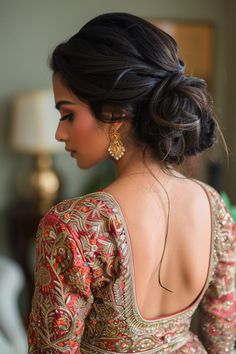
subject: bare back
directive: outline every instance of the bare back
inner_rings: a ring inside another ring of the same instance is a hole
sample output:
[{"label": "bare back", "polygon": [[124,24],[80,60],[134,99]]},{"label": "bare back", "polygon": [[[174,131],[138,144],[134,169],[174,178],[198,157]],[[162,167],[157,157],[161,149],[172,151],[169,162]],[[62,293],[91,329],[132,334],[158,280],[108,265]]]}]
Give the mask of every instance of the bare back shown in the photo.
[{"label": "bare back", "polygon": [[165,187],[169,197],[170,205],[169,223],[166,247],[160,271],[161,284],[172,291],[165,290],[158,282],[158,270],[163,251],[167,227],[168,204],[166,194],[159,184],[153,185],[151,189],[145,187],[145,177],[135,176],[128,181],[111,184],[106,190],[119,202],[129,234],[131,244],[134,269],[135,290],[137,306],[141,316],[146,319],[154,319],[161,316],[175,313],[184,309],[194,302],[203,289],[208,275],[211,246],[211,210],[207,194],[203,187],[196,182],[188,179],[170,177]]}]

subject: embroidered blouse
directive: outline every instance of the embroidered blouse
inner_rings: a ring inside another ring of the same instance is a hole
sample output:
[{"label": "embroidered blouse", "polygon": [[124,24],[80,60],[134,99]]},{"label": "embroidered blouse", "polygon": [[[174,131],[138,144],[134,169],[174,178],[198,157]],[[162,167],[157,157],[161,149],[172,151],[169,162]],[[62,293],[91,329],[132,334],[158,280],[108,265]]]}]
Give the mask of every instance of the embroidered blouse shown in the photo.
[{"label": "embroidered blouse", "polygon": [[[212,237],[211,258],[207,281],[204,288],[198,297],[191,305],[179,312],[153,320],[146,320],[140,315],[135,299],[134,278],[130,240],[125,221],[118,203],[111,195],[105,192],[99,192],[88,194],[82,197],[63,201],[51,209],[40,222],[37,234],[36,253],[36,283],[29,328],[29,354],[37,354],[75,354],[141,353],[145,354],[164,353],[210,353],[214,354],[231,353],[234,343],[236,317],[235,304],[235,260],[236,241],[235,224],[220,195],[212,188],[202,183],[210,201],[212,213]],[[201,329],[200,339],[190,331],[192,317],[198,307],[200,311]]]}]

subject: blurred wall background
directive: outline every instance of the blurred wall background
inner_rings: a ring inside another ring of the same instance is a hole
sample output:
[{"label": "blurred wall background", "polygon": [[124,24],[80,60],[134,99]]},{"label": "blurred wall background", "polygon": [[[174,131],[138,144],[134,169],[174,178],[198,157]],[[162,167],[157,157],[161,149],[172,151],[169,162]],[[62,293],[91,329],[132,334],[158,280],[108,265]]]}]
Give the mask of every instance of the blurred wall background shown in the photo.
[{"label": "blurred wall background", "polygon": [[[0,0],[0,164],[1,168],[0,179],[0,254],[10,254],[7,240],[6,221],[6,211],[14,201],[16,197],[14,186],[14,181],[19,171],[27,167],[30,162],[27,157],[14,154],[9,145],[9,131],[11,116],[11,100],[15,93],[22,90],[48,88],[51,84],[51,73],[47,66],[47,60],[48,56],[56,44],[69,37],[87,21],[97,15],[105,12],[118,11],[129,12],[144,17],[155,17],[161,19],[175,19],[208,21],[216,25],[215,80],[214,95],[221,126],[231,152],[229,169],[225,161],[224,178],[224,188],[234,203],[236,199],[236,194],[234,186],[236,175],[235,153],[236,149],[236,93],[235,89],[236,75],[236,50],[234,34],[236,33],[236,0],[112,0],[40,0]],[[69,197],[78,195],[83,189],[86,183],[96,172],[96,168],[88,171],[79,171],[74,160],[63,154],[56,158],[57,167],[62,172],[65,182],[65,195]],[[226,157],[222,155],[226,162]]]}]

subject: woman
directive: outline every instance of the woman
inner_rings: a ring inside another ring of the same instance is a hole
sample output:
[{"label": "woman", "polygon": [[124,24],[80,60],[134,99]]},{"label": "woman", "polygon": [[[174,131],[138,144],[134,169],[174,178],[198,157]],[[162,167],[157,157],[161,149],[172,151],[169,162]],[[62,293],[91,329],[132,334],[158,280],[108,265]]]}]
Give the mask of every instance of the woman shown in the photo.
[{"label": "woman", "polygon": [[[216,126],[210,98],[204,81],[184,74],[184,64],[180,59],[176,43],[169,35],[140,18],[125,13],[112,13],[99,16],[88,23],[68,41],[57,46],[51,57],[56,108],[60,111],[61,117],[55,138],[63,143],[80,168],[86,169],[110,157],[114,160],[117,178],[114,182],[101,191],[62,202],[51,209],[40,223],[37,238],[36,286],[30,322],[29,335],[30,353],[218,353],[230,352],[233,346],[235,317],[234,304],[235,250],[235,225],[219,194],[208,185],[186,178],[174,170],[174,166],[182,163],[186,156],[193,156],[212,146],[216,139]],[[201,311],[201,340],[189,330],[191,319],[198,306]]]}]

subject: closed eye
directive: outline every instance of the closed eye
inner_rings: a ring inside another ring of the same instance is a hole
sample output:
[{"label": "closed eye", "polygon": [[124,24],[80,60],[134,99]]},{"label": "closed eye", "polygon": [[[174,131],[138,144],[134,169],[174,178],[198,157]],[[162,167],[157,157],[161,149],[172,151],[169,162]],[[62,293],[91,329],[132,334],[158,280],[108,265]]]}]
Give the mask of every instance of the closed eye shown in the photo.
[{"label": "closed eye", "polygon": [[73,119],[73,113],[69,113],[71,114],[68,114],[60,118],[60,121],[66,121],[64,120],[72,121]]}]

